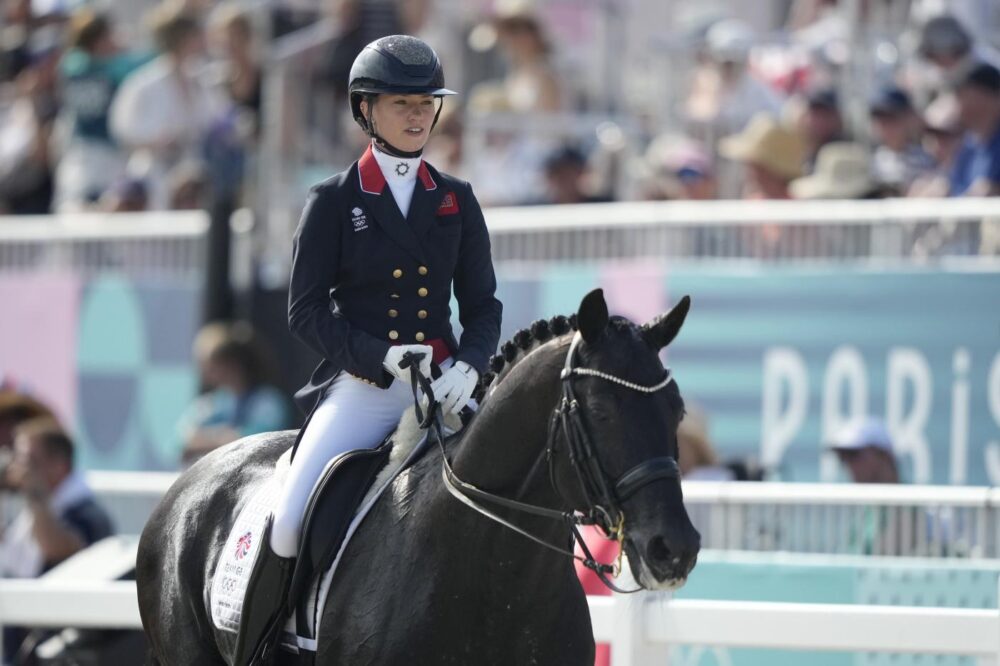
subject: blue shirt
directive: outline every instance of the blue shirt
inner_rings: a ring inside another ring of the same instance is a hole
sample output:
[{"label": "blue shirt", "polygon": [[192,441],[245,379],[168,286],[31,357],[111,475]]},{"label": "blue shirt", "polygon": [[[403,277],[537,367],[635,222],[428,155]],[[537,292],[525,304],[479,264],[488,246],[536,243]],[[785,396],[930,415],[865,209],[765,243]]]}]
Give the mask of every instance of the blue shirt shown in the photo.
[{"label": "blue shirt", "polygon": [[186,411],[179,424],[180,436],[185,440],[198,428],[225,426],[235,429],[243,436],[288,428],[291,424],[290,404],[276,387],[261,385],[242,396],[238,396],[230,391],[222,388],[211,391],[199,397]]},{"label": "blue shirt", "polygon": [[973,134],[967,133],[956,157],[950,176],[950,185],[948,195],[952,197],[964,195],[975,182],[984,178],[991,184],[1000,184],[1000,127],[990,139],[985,143],[980,142]]},{"label": "blue shirt", "polygon": [[63,90],[63,108],[72,118],[72,134],[77,138],[108,143],[113,143],[108,126],[109,109],[118,87],[127,76],[150,57],[121,54],[106,58],[96,58],[82,51],[74,50],[67,53],[60,64]]}]

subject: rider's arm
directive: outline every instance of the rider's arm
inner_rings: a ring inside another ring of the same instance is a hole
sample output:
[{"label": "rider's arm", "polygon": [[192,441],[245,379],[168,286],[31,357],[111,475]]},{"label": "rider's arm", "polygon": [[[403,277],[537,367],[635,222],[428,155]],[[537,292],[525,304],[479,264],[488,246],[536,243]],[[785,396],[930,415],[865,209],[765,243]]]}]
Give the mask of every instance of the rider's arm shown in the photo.
[{"label": "rider's arm", "polygon": [[502,306],[495,296],[496,280],[492,261],[490,241],[483,214],[471,186],[467,186],[463,194],[462,209],[467,212],[464,218],[460,251],[453,282],[454,292],[459,308],[459,318],[463,328],[456,360],[466,362],[481,375],[486,371],[489,358],[495,351],[499,340]]},{"label": "rider's arm", "polygon": [[368,380],[383,388],[389,385],[391,378],[383,369],[382,363],[390,346],[388,341],[381,340],[351,325],[341,313],[331,311],[330,292],[337,282],[341,245],[342,215],[334,206],[335,195],[331,189],[320,187],[311,192],[293,240],[293,260],[289,293],[289,328],[295,336],[316,352],[351,374]]}]

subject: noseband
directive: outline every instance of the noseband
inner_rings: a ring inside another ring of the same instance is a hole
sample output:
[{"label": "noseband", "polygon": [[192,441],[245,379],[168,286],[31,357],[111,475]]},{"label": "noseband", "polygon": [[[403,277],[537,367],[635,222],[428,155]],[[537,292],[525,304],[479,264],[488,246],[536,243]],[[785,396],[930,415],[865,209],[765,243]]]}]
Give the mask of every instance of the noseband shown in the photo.
[{"label": "noseband", "polygon": [[[529,504],[486,492],[460,479],[455,473],[447,457],[437,416],[438,408],[429,389],[429,382],[416,371],[416,363],[411,370],[411,381],[417,406],[417,415],[422,427],[429,427],[437,440],[442,452],[442,472],[445,485],[454,497],[479,513],[549,549],[574,558],[596,573],[603,583],[612,590],[623,593],[639,591],[619,589],[607,576],[619,574],[624,536],[625,514],[621,505],[642,487],[661,479],[681,479],[677,461],[671,456],[655,457],[640,463],[612,481],[605,472],[595,451],[581,413],[581,406],[573,386],[574,377],[592,377],[620,385],[637,392],[652,394],[665,388],[674,380],[669,369],[661,381],[651,386],[643,386],[597,370],[576,366],[577,350],[583,338],[578,331],[573,337],[561,375],[561,398],[551,417],[546,447],[528,475],[525,485],[533,478],[543,458],[547,461],[551,486],[566,501],[556,481],[555,464],[559,430],[564,433],[571,465],[576,473],[587,508],[587,512],[561,511]],[[571,551],[549,543],[482,506],[476,499],[524,513],[562,521],[569,526],[584,555],[580,557]],[[619,560],[615,565],[600,563],[595,560],[577,528],[581,525],[597,525],[607,538],[619,542]],[[430,400],[431,408],[424,419],[416,391],[418,381]]]}]

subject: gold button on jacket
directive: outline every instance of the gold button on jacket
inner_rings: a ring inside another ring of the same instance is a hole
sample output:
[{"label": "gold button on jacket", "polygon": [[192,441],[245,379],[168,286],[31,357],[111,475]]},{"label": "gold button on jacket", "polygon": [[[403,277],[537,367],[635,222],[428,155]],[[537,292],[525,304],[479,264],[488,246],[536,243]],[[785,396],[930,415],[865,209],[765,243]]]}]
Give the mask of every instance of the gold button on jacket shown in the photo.
[{"label": "gold button on jacket", "polygon": [[423,342],[425,338],[425,334],[422,332],[418,332],[415,334],[415,338],[417,342]]},{"label": "gold button on jacket", "polygon": [[426,287],[422,287],[418,289],[418,295],[422,297],[426,297],[428,295],[428,291]]},{"label": "gold button on jacket", "polygon": [[391,330],[388,335],[391,340],[397,340],[399,337],[399,333],[395,330]]},{"label": "gold button on jacket", "polygon": [[394,278],[401,278],[403,274],[402,270],[398,268],[394,270],[392,274]]},{"label": "gold button on jacket", "polygon": [[419,266],[418,269],[418,273],[423,276],[428,274],[428,268],[425,266]]},{"label": "gold button on jacket", "polygon": [[421,319],[426,319],[429,313],[425,310],[419,310],[417,313],[418,318]]},{"label": "gold button on jacket", "polygon": [[388,312],[388,316],[392,318],[393,318],[397,317],[399,313],[396,309],[389,309]]}]

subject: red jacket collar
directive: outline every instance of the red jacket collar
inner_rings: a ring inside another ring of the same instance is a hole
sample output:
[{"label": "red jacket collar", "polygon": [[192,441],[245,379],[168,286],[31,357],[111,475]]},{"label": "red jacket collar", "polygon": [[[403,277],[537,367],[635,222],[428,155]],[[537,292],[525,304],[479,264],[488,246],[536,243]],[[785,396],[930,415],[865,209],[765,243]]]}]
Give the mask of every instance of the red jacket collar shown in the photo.
[{"label": "red jacket collar", "polygon": [[[358,170],[361,189],[366,193],[380,195],[386,187],[386,180],[373,154],[373,149],[370,144],[358,162]],[[421,160],[418,170],[418,177],[426,191],[436,190],[437,185],[425,162]]]}]

